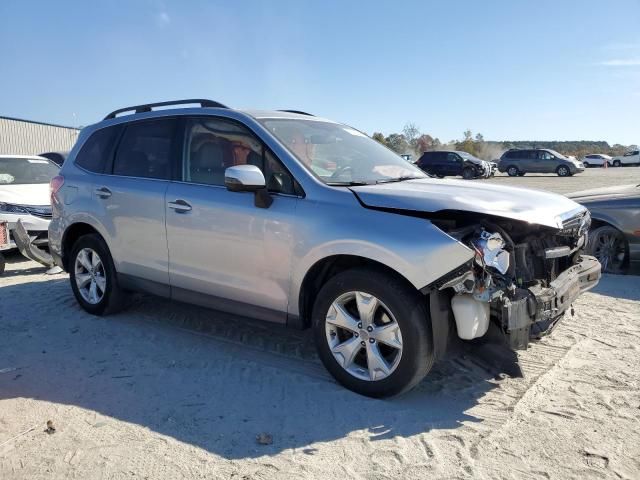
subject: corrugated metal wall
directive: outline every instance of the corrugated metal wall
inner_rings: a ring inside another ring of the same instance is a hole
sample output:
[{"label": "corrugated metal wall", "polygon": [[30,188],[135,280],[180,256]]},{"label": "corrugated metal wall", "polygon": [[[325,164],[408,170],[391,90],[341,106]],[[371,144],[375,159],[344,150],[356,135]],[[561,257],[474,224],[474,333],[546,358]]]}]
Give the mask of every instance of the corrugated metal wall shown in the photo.
[{"label": "corrugated metal wall", "polygon": [[52,151],[69,151],[73,146],[79,133],[78,129],[7,118],[0,117],[0,154],[36,155],[42,153]]}]

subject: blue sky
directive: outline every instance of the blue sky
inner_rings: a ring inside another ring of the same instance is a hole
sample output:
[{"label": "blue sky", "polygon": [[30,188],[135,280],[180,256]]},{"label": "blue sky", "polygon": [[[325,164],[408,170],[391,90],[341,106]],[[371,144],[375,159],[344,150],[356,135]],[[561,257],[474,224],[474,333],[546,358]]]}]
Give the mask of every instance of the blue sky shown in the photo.
[{"label": "blue sky", "polygon": [[445,141],[460,137],[465,129],[483,133],[487,140],[605,140],[611,143],[640,143],[640,0],[580,1],[335,1],[151,1],[2,1],[0,8],[0,115],[71,125],[88,125],[118,107],[151,101],[198,97],[211,98],[237,108],[296,108],[348,123],[370,133],[400,131],[407,122],[415,122],[421,130]]}]

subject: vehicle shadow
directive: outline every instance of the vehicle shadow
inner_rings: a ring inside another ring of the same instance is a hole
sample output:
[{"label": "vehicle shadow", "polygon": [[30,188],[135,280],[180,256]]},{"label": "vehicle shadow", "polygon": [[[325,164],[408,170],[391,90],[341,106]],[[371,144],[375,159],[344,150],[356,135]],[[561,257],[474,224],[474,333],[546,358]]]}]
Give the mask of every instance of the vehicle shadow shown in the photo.
[{"label": "vehicle shadow", "polygon": [[[0,399],[27,398],[80,407],[125,422],[136,424],[232,460],[274,454],[287,449],[301,449],[302,453],[313,454],[312,444],[345,437],[356,431],[372,440],[412,436],[434,429],[453,429],[465,422],[484,422],[484,418],[471,412],[485,394],[496,386],[493,373],[476,362],[457,358],[441,361],[418,387],[404,396],[383,400],[365,398],[348,391],[335,383],[318,362],[308,333],[225,315],[196,307],[143,296],[136,297],[126,311],[108,318],[91,317],[77,306],[64,274],[43,281],[0,287]],[[264,431],[274,437],[271,445],[257,445],[256,436]],[[87,423],[86,428],[98,428]]]},{"label": "vehicle shadow", "polygon": [[626,275],[604,274],[603,275],[599,283],[590,291],[596,294],[635,301],[640,301],[640,277],[637,276],[637,272],[634,271],[635,275],[633,274]]}]

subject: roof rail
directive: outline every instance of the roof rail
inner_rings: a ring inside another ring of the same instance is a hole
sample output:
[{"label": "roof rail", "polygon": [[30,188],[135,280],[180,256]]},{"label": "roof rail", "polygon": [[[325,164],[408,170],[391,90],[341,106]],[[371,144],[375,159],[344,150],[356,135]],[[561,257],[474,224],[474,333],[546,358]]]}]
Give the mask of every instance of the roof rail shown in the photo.
[{"label": "roof rail", "polygon": [[174,105],[195,104],[200,104],[201,108],[209,107],[220,108],[228,108],[227,106],[215,101],[204,99],[186,99],[184,100],[178,100],[161,102],[145,104],[127,107],[116,110],[108,114],[104,119],[105,120],[115,118],[118,114],[130,111],[135,111],[135,113],[151,112],[153,107],[158,107]]},{"label": "roof rail", "polygon": [[313,116],[315,115],[302,111],[297,110],[283,109],[285,110],[280,110],[278,111],[291,113],[305,115],[309,116]]}]

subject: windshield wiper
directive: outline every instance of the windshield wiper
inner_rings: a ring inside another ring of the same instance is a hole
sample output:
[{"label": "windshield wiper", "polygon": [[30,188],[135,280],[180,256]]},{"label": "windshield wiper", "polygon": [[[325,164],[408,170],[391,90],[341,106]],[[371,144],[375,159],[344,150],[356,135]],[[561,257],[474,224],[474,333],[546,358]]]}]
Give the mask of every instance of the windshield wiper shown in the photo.
[{"label": "windshield wiper", "polygon": [[341,182],[326,182],[327,185],[332,186],[358,186],[371,185],[375,184],[375,182],[355,181],[343,181]]},{"label": "windshield wiper", "polygon": [[412,175],[410,176],[402,176],[394,178],[379,180],[374,183],[378,184],[387,183],[399,182],[409,180],[427,178],[425,177]]}]

